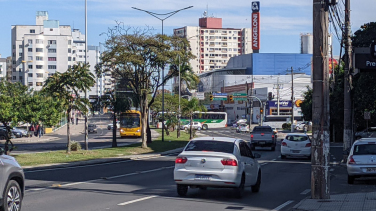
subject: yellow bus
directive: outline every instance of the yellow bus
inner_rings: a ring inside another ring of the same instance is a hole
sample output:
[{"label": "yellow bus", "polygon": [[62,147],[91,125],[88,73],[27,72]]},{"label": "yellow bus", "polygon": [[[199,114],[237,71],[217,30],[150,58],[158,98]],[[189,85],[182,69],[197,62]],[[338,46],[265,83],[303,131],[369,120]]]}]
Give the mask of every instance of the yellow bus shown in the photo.
[{"label": "yellow bus", "polygon": [[125,137],[141,137],[141,115],[140,111],[134,110],[130,110],[126,112],[122,112],[119,119],[120,121],[120,135],[122,138]]}]

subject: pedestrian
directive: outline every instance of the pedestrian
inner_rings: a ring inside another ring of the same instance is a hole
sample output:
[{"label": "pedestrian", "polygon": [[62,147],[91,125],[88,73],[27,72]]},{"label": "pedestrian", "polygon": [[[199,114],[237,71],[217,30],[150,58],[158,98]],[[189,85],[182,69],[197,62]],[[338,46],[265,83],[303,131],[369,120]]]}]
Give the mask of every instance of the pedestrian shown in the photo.
[{"label": "pedestrian", "polygon": [[34,134],[37,138],[39,131],[39,124],[37,124],[35,128]]},{"label": "pedestrian", "polygon": [[307,133],[308,127],[306,124],[303,128],[305,135]]},{"label": "pedestrian", "polygon": [[76,116],[76,125],[78,125],[78,116]]},{"label": "pedestrian", "polygon": [[30,129],[29,130],[29,135],[28,133],[29,137],[32,137],[33,134],[35,129],[34,126],[35,125],[31,125]]}]

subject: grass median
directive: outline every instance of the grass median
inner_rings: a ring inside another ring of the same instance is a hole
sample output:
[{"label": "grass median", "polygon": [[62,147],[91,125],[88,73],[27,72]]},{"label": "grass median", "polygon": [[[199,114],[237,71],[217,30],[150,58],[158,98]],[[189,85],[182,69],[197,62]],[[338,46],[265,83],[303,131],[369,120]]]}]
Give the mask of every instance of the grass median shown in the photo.
[{"label": "grass median", "polygon": [[[178,148],[183,147],[188,143],[189,139],[189,134],[181,130],[181,134],[180,138],[176,138],[176,131],[171,132],[169,136],[165,135],[163,143],[162,140],[161,135],[156,139],[150,144],[148,144],[148,148],[142,148],[140,143],[130,145],[122,147],[110,148],[98,149],[86,151],[87,150],[73,151],[68,155],[65,150],[59,151],[52,151],[44,153],[34,153],[13,155],[17,160],[21,166],[35,166],[48,164],[65,163],[80,161],[84,161],[96,159],[107,158],[112,158],[121,157],[129,155],[143,154],[150,153],[157,153],[166,151]],[[161,134],[161,129],[155,130],[160,134]]]}]

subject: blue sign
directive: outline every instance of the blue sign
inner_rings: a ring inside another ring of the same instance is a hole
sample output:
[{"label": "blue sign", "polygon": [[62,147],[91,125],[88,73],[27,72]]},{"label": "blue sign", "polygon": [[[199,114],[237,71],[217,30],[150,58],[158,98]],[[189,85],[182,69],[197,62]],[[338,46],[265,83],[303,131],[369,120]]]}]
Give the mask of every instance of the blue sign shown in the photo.
[{"label": "blue sign", "polygon": [[[292,106],[291,101],[280,101],[279,104],[280,107],[284,108],[288,107],[291,108]],[[266,105],[269,108],[274,108],[278,107],[278,102],[276,101],[268,101]]]},{"label": "blue sign", "polygon": [[256,2],[252,2],[252,12],[259,12],[260,10],[260,2],[258,1],[254,1]]},{"label": "blue sign", "polygon": [[225,96],[229,95],[226,93],[213,93],[214,98],[215,97],[218,96],[222,96],[220,97]]}]

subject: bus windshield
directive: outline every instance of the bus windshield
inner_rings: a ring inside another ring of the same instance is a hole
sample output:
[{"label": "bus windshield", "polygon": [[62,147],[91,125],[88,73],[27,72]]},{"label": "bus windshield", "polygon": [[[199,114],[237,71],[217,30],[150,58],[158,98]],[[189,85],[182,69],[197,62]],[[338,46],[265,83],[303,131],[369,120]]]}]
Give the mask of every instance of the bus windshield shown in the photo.
[{"label": "bus windshield", "polygon": [[125,114],[121,114],[120,119],[120,127],[129,128],[135,128],[140,127],[140,114],[136,113],[123,113]]}]

